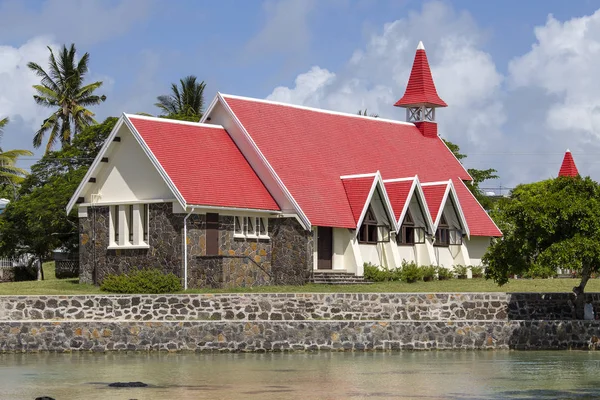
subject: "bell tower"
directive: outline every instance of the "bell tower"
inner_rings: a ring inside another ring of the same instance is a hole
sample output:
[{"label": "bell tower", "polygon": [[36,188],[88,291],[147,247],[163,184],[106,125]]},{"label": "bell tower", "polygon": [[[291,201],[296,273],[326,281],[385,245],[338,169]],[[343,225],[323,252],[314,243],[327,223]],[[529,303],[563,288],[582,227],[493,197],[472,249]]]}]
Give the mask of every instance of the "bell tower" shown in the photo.
[{"label": "bell tower", "polygon": [[419,41],[411,72],[404,96],[393,105],[406,109],[406,120],[415,124],[415,125],[424,136],[434,138],[438,136],[435,116],[437,107],[447,107],[447,105],[438,95],[433,80],[423,43]]}]

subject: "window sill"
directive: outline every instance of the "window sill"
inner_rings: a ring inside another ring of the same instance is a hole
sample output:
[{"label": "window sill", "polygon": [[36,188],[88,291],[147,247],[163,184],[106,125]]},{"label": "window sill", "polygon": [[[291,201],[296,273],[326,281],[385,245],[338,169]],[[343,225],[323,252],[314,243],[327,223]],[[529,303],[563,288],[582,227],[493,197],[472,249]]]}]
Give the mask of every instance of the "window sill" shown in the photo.
[{"label": "window sill", "polygon": [[246,237],[245,235],[241,234],[234,234],[234,239],[245,239]]},{"label": "window sill", "polygon": [[143,244],[137,245],[125,244],[127,245],[110,245],[106,248],[111,250],[115,250],[134,249],[148,249],[151,247],[147,244]]}]

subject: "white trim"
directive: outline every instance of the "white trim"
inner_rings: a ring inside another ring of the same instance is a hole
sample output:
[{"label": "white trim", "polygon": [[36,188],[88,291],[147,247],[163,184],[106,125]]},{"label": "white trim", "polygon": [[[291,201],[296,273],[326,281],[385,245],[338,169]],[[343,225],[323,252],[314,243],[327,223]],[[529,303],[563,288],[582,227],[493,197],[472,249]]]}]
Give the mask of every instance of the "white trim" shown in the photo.
[{"label": "white trim", "polygon": [[376,173],[365,173],[367,174],[362,174],[346,175],[340,176],[340,179],[344,180],[345,179],[365,178],[370,177],[375,177],[376,175]]},{"label": "white trim", "polygon": [[206,121],[209,116],[212,112],[214,108],[219,102],[219,92],[217,92],[210,104],[203,114],[202,118],[200,119],[199,123],[205,124],[209,124]]},{"label": "white trim", "polygon": [[[356,114],[346,113],[310,107],[286,103],[263,99],[258,99],[241,96],[218,93],[218,95],[224,98],[228,98],[249,101],[258,102],[268,104],[288,107],[310,111],[340,116],[355,118],[368,119],[375,122],[379,122],[392,123],[407,126],[415,126],[413,123],[375,117],[364,116]],[[208,116],[208,113],[204,114]]]},{"label": "white trim", "polygon": [[108,150],[109,146],[113,143],[113,140],[117,133],[120,129],[123,124],[124,120],[124,116],[121,116],[115,125],[99,152],[96,158],[93,162],[68,203],[66,209],[67,214],[69,214],[76,203],[77,200],[84,189],[86,185],[90,184],[89,180],[93,175],[105,154]]},{"label": "white trim", "polygon": [[416,175],[414,178],[410,178],[414,181],[413,182],[409,191],[404,205],[397,222],[397,229],[396,233],[398,233],[400,230],[402,223],[403,220],[409,208],[410,202],[414,193],[417,183]]},{"label": "white trim", "polygon": [[171,190],[182,207],[186,209],[186,203],[184,198],[178,189],[164,169],[160,163],[156,158],[151,150],[147,145],[133,124],[129,119],[126,114],[123,114],[125,123],[128,127],[136,140],[140,145],[167,185]]},{"label": "white trim", "polygon": [[[301,221],[301,225],[307,230],[311,230],[311,222],[305,214],[274,169],[260,150],[254,140],[229,106],[221,93],[217,92],[217,96],[226,111],[227,112],[251,145],[259,159],[261,160],[284,195],[293,206]],[[208,116],[208,113],[204,114]]]},{"label": "white trim", "polygon": [[141,204],[167,203],[177,202],[177,199],[174,198],[170,199],[157,199],[147,200],[125,201],[102,202],[100,203],[97,202],[93,203],[82,203],[76,204],[80,207],[88,207],[105,206],[118,205]]},{"label": "white trim", "polygon": [[445,182],[445,186],[446,186],[439,208],[437,211],[436,219],[434,222],[434,233],[436,232],[443,213],[443,210],[445,206],[450,190],[450,186],[451,180]]},{"label": "white trim", "polygon": [[401,178],[385,179],[382,181],[385,183],[389,183],[405,181],[413,180],[418,176],[414,176],[414,177]]},{"label": "white trim", "polygon": [[421,184],[418,179],[418,177],[416,177],[417,185],[416,187],[417,189],[422,202],[421,205],[422,209],[423,209],[427,219],[428,225],[432,234],[436,233],[435,232],[435,231],[432,218],[423,189]]},{"label": "white trim", "polygon": [[417,50],[425,50],[425,49],[424,45],[422,41],[419,41],[419,43],[417,47]]},{"label": "white trim", "polygon": [[206,210],[213,211],[215,210],[228,212],[226,211],[245,213],[243,212],[252,213],[268,214],[277,215],[281,215],[282,213],[281,211],[273,210],[252,209],[248,208],[225,207],[200,205],[189,204],[187,208],[194,207],[198,211]]},{"label": "white trim", "polygon": [[464,213],[460,204],[459,198],[454,186],[452,179],[451,180],[450,178],[449,183],[450,192],[452,196],[456,210],[458,213],[460,220],[468,239],[470,239],[470,232]]},{"label": "white trim", "polygon": [[397,224],[391,203],[387,194],[383,180],[379,171],[377,171],[374,176],[373,182],[364,204],[363,208],[355,229],[354,236],[356,237],[358,234],[364,218],[369,207],[375,190],[380,185],[382,199],[384,203],[385,209],[392,224],[392,230],[397,231],[398,229]]},{"label": "white trim", "polygon": [[159,122],[184,125],[205,128],[221,129],[224,130],[224,129],[221,125],[211,124],[206,124],[199,122],[184,121],[165,118],[146,116],[141,115],[124,113],[125,116],[129,119],[139,119],[151,121],[155,122]]},{"label": "white trim", "polygon": [[108,251],[109,250],[113,250],[140,249],[148,249],[151,247],[147,244],[143,244],[137,245],[125,244],[127,245],[111,245],[107,246]]},{"label": "white trim", "polygon": [[447,180],[443,181],[427,182],[421,183],[421,186],[436,186],[447,185],[449,181]]}]

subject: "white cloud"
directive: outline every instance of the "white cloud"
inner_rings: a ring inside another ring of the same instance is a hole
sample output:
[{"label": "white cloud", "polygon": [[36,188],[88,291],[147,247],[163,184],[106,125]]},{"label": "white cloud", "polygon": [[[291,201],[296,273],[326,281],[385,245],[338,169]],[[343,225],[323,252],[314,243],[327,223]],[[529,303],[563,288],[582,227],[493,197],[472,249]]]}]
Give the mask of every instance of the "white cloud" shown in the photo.
[{"label": "white cloud", "polygon": [[105,0],[46,0],[38,7],[32,8],[20,0],[10,0],[0,3],[0,25],[2,29],[2,41],[18,41],[27,40],[35,36],[52,34],[57,40],[67,43],[74,41],[79,45],[88,45],[119,36],[126,32],[139,21],[146,19],[155,0],[122,0],[114,2],[109,2]]},{"label": "white cloud", "polygon": [[437,113],[442,135],[458,143],[467,151],[488,148],[491,138],[500,138],[502,125],[505,120],[503,106],[499,95],[503,78],[496,68],[491,56],[477,47],[484,36],[467,13],[457,14],[444,3],[434,2],[424,5],[421,13],[410,13],[408,17],[386,24],[381,33],[372,36],[365,47],[354,52],[343,69],[335,73],[316,66],[297,77],[293,88],[278,87],[268,97],[274,100],[347,112],[354,112],[365,108],[387,118],[404,119],[405,112],[392,106],[404,92],[419,39],[424,41],[439,95],[451,106],[446,110],[441,110]]},{"label": "white cloud", "polygon": [[[536,41],[529,52],[512,60],[509,66],[509,80],[511,88],[518,93],[540,93],[527,105],[532,109],[538,109],[534,116],[528,116],[526,112],[520,117],[523,124],[530,126],[538,122],[538,134],[534,137],[531,132],[523,132],[525,143],[540,152],[556,153],[551,159],[560,163],[562,153],[567,147],[572,150],[581,173],[598,179],[600,175],[600,165],[595,162],[600,151],[600,82],[598,70],[600,63],[600,10],[591,15],[575,18],[562,22],[550,15],[545,25],[535,28]],[[559,165],[545,166],[544,174],[556,175]],[[541,98],[540,102],[534,101]]]},{"label": "white cloud", "polygon": [[48,112],[48,110],[36,105],[32,97],[34,93],[32,85],[39,84],[40,79],[27,67],[27,63],[32,61],[42,65],[46,65],[49,54],[47,46],[56,47],[48,38],[38,37],[27,42],[20,47],[0,46],[0,117],[8,116],[12,119],[17,118],[21,119],[31,128],[37,128]]}]

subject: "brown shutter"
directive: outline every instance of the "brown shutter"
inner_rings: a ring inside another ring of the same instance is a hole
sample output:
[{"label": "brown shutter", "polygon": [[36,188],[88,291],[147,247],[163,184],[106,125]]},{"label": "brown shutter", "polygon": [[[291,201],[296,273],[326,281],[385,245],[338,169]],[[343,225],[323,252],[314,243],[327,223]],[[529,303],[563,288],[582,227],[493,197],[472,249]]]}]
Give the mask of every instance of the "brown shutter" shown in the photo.
[{"label": "brown shutter", "polygon": [[206,213],[206,255],[219,255],[219,214],[213,213]]}]

